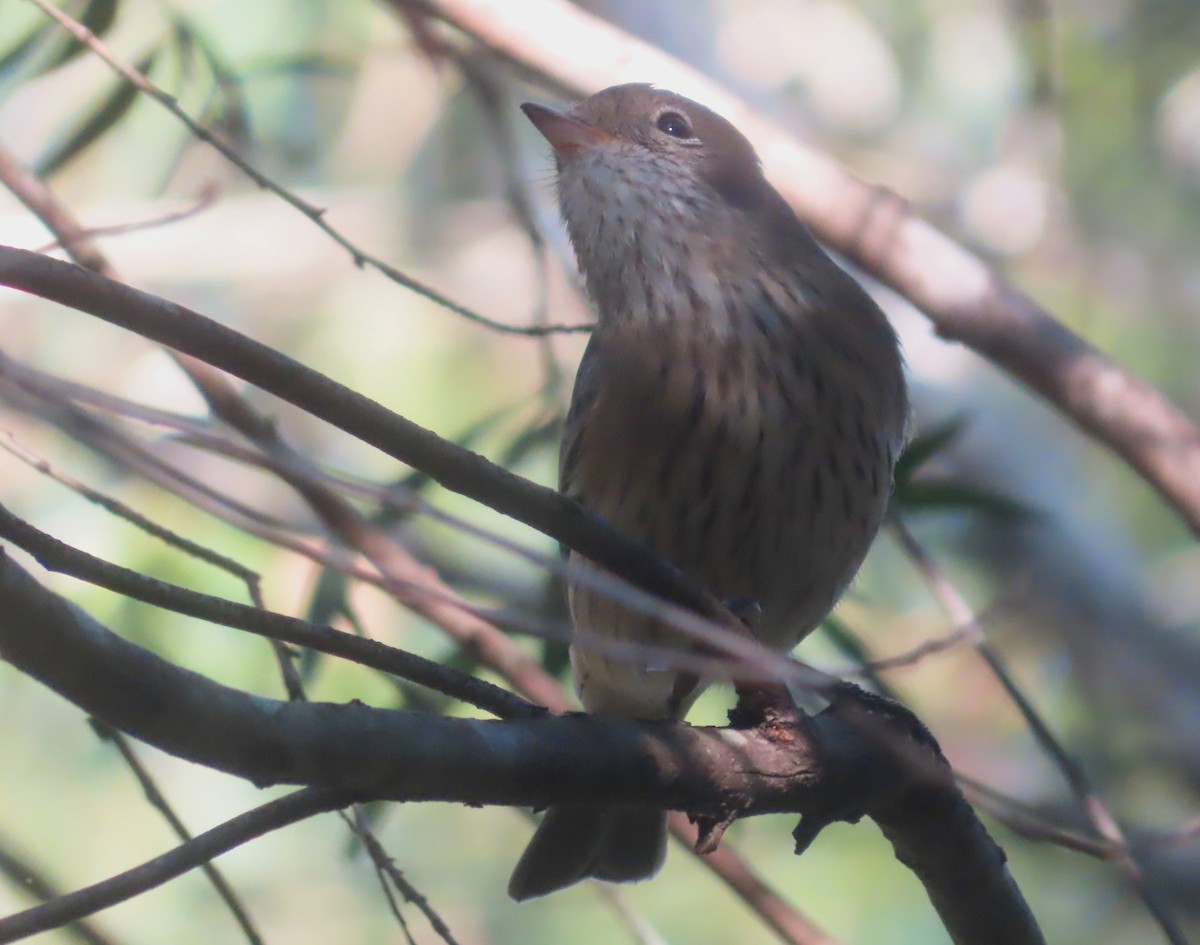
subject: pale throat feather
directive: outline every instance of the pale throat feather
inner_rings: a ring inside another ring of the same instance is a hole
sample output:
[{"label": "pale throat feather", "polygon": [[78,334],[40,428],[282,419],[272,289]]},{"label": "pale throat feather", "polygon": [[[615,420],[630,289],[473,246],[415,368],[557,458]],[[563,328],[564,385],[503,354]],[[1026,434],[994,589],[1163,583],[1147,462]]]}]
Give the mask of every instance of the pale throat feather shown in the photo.
[{"label": "pale throat feather", "polygon": [[[690,177],[686,169],[662,160],[646,161],[638,148],[597,149],[561,172],[558,181],[560,203],[587,288],[603,325],[675,322],[675,330],[720,337],[734,330],[728,311],[729,292],[738,288],[728,276],[752,263],[746,246],[724,243],[718,234],[734,232],[733,210]],[[698,232],[696,221],[706,224]]]}]

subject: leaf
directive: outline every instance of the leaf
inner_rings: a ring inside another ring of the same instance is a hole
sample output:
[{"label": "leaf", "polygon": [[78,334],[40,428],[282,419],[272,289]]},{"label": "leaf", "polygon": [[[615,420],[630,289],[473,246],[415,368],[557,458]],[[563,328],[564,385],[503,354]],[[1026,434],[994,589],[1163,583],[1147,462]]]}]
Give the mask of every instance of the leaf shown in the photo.
[{"label": "leaf", "polygon": [[[35,173],[42,177],[47,177],[59,170],[107,132],[127,113],[137,99],[140,91],[132,84],[121,77],[106,97],[100,100],[98,109],[60,144],[54,148],[37,163]],[[157,48],[144,56],[134,65],[137,71],[144,73],[151,69],[159,53]]]},{"label": "leaf", "polygon": [[938,424],[913,440],[896,465],[894,493],[892,503],[896,510],[908,512],[935,511],[973,511],[1013,522],[1022,522],[1042,517],[1039,511],[1016,500],[974,484],[955,482],[942,478],[918,477],[924,466],[961,436],[967,425],[967,418],[962,414]]},{"label": "leaf", "polygon": [[870,653],[860,639],[850,631],[849,627],[838,618],[830,615],[821,624],[819,630],[838,652],[855,664],[864,668],[863,678],[882,696],[899,701],[898,694],[873,670],[868,668],[872,658]]},{"label": "leaf", "polygon": [[304,618],[312,623],[323,625],[332,624],[334,619],[345,614],[347,609],[347,577],[339,571],[328,567],[323,569],[315,584]]},{"label": "leaf", "polygon": [[[347,595],[347,579],[345,575],[331,568],[325,568],[321,572],[313,589],[312,595],[304,616],[309,622],[320,625],[332,625],[337,617],[345,616],[354,623],[354,615],[349,606]],[[299,667],[302,682],[310,683],[323,660],[323,653],[306,647],[301,650]]]},{"label": "leaf", "polygon": [[925,511],[971,511],[985,514],[1014,523],[1030,522],[1045,517],[1040,510],[1003,495],[975,485],[939,480],[935,481],[909,482],[897,487],[893,501],[897,509],[909,513]]},{"label": "leaf", "polygon": [[564,641],[552,640],[546,640],[541,644],[540,663],[543,669],[550,675],[557,679],[561,679],[570,664],[569,644]]},{"label": "leaf", "polygon": [[937,425],[913,439],[897,462],[895,470],[895,480],[897,486],[910,480],[917,470],[959,438],[966,428],[967,422],[965,415],[958,415]]},{"label": "leaf", "polygon": [[7,74],[20,68],[28,57],[34,53],[38,46],[44,44],[48,35],[56,28],[53,23],[45,22],[39,24],[35,24],[17,44],[0,58],[0,80],[4,79]]}]

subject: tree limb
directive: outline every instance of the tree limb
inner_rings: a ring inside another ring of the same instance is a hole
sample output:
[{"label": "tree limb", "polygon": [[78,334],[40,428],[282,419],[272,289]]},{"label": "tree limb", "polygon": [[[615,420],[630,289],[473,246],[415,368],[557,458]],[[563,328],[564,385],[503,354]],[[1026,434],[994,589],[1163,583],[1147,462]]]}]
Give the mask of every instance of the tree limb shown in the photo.
[{"label": "tree limb", "polygon": [[797,812],[810,839],[823,824],[868,814],[880,823],[900,859],[914,868],[958,945],[1033,945],[1043,940],[1004,864],[1004,858],[955,787],[948,765],[922,730],[906,727],[852,700],[840,699],[815,718],[778,719],[754,729],[719,729],[581,715],[499,721],[462,719],[351,704],[285,703],[241,693],[174,665],[114,635],[75,606],[47,591],[0,552],[0,656],[98,718],[167,752],[262,784],[303,784],[336,792],[342,805],[349,799],[437,800],[479,805],[544,806],[553,803],[656,804],[717,820],[775,812]]},{"label": "tree limb", "polygon": [[803,145],[787,129],[731,94],[725,87],[655,47],[562,0],[522,0],[521,4],[481,0],[386,0],[393,8],[415,8],[453,25],[565,95],[578,98],[619,82],[653,81],[694,98],[728,118],[755,143],[770,179],[820,239],[909,300],[932,321],[939,335],[965,344],[1029,387],[1124,460],[1173,507],[1194,534],[1200,535],[1200,431],[1175,403],[1080,338],[979,258],[912,211],[904,200],[884,188],[868,184],[827,155]]},{"label": "tree limb", "polygon": [[0,246],[0,283],[76,309],[190,355],[260,387],[430,476],[449,490],[470,497],[545,534],[634,586],[626,588],[622,603],[669,622],[714,651],[745,660],[747,667],[796,679],[814,689],[828,688],[835,680],[794,662],[789,663],[747,635],[743,625],[723,604],[642,543],[628,537],[566,496],[516,475],[410,421],[282,353],[188,309],[71,264],[12,247]]}]

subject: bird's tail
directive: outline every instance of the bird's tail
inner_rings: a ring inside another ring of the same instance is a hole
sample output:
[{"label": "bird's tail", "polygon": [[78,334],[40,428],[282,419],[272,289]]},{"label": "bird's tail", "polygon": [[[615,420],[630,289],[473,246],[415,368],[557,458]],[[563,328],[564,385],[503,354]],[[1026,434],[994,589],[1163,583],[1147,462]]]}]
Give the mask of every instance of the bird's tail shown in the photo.
[{"label": "bird's tail", "polygon": [[590,877],[615,882],[631,882],[648,878],[659,870],[665,856],[666,838],[666,815],[661,809],[638,807],[550,807],[514,870],[507,889],[511,897],[519,901],[548,894]]}]

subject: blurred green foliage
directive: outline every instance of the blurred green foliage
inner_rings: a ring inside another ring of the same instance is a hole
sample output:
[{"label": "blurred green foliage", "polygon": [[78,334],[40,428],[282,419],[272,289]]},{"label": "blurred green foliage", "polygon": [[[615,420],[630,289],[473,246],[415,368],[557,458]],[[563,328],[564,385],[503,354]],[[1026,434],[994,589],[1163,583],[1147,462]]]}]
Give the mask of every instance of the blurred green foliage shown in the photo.
[{"label": "blurred green foliage", "polygon": [[[667,44],[687,25],[689,55],[862,174],[892,188],[1004,271],[1070,325],[1200,415],[1200,274],[1200,8],[1191,0],[928,0],[668,0],[642,5],[586,3]],[[1151,843],[1200,809],[1199,555],[1189,534],[1131,472],[972,356],[935,338],[921,318],[881,292],[905,342],[917,399],[916,437],[898,473],[896,509],[975,606],[1021,683],[1143,848],[1148,874],[1194,929],[1200,900],[1200,851]],[[515,108],[531,91],[508,66],[445,29],[416,37],[385,3],[88,0],[65,8],[259,168],[319,205],[356,243],[489,316],[514,323],[587,321],[553,209],[550,160]],[[540,342],[488,333],[356,266],[302,216],[251,184],[27,3],[0,8],[0,145],[43,174],[86,226],[118,226],[191,206],[207,187],[220,199],[181,221],[106,235],[101,244],[125,279],[235,325],[521,473],[551,484],[561,412],[580,339]],[[157,854],[174,842],[110,750],[92,736],[79,712],[0,663],[0,844],[32,854],[65,889],[83,885]],[[584,887],[519,908],[503,897],[504,878],[529,832],[517,811],[387,805],[370,811],[386,847],[466,944],[632,941],[607,899]],[[0,424],[63,469],[259,572],[268,606],[369,634],[473,671],[478,662],[382,595],[203,513],[1,402]],[[784,818],[737,824],[729,839],[782,891],[839,941],[902,945],[943,940],[923,892],[870,825],[831,828],[801,860],[792,857]],[[221,860],[269,942],[384,942],[399,936],[363,854],[333,817],[260,840]],[[1076,805],[979,659],[962,645],[879,679],[919,711],[960,770],[1036,806],[1050,822],[1086,830]],[[0,300],[3,353],[74,380],[169,409],[201,411],[195,396],[160,351],[76,315],[7,296]],[[1156,940],[1156,931],[1117,868],[994,827],[1052,942],[1097,945]],[[884,536],[836,617],[800,653],[834,670],[901,652],[951,629],[897,545]],[[555,628],[567,620],[556,578],[522,559],[397,504],[355,500],[474,601]],[[63,540],[164,579],[245,600],[241,583],[165,547],[0,453],[1,500]],[[46,580],[127,638],[231,685],[278,698],[283,690],[266,645],[49,575]],[[770,942],[773,937],[686,853],[676,849],[660,878],[619,895],[672,942]],[[410,494],[547,555],[550,543],[250,390],[291,442],[328,468]],[[99,917],[118,941],[234,941],[231,921],[201,877],[194,874]],[[204,482],[311,535],[320,531],[310,512],[277,481],[153,432],[154,447]],[[263,800],[251,786],[142,750],[190,826],[199,831]],[[336,660],[300,655],[310,698],[461,712],[460,708]],[[48,239],[19,204],[0,193],[0,242],[35,247]],[[509,185],[520,182],[549,248],[528,237]],[[454,54],[429,59],[432,35],[490,79],[486,91],[470,86]],[[556,675],[566,672],[562,642],[522,641]],[[692,718],[719,722],[730,695],[713,689]],[[19,890],[0,885],[0,910],[27,905]],[[512,157],[497,136],[496,116],[511,122]],[[412,913],[417,940],[435,937]]]}]

